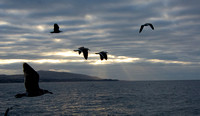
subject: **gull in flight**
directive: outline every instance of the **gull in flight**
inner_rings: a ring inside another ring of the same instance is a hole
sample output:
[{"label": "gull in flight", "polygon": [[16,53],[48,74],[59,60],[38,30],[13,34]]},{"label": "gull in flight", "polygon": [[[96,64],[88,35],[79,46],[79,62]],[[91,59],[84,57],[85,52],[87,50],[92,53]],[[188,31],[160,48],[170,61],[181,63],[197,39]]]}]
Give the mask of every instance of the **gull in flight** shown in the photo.
[{"label": "gull in flight", "polygon": [[154,30],[154,26],[150,23],[146,23],[142,25],[141,26],[139,32],[140,33],[141,33],[144,27],[145,26],[149,26],[153,29],[151,30]]},{"label": "gull in flight", "polygon": [[50,32],[53,33],[58,33],[63,32],[59,30],[59,28],[58,24],[55,23],[54,26],[54,31]]},{"label": "gull in flight", "polygon": [[48,91],[48,90],[41,89],[39,86],[39,74],[30,66],[26,63],[23,64],[24,80],[24,84],[26,89],[26,93],[19,94],[15,95],[16,98],[20,98],[24,96],[29,97],[39,96],[47,93],[52,94],[54,93]]},{"label": "gull in flight", "polygon": [[91,50],[89,49],[84,47],[80,47],[80,48],[77,49],[79,50],[74,50],[75,52],[79,51],[78,52],[80,56],[81,52],[83,52],[83,55],[86,60],[88,59],[88,50]]},{"label": "gull in flight", "polygon": [[100,56],[100,59],[103,60],[103,59],[107,60],[107,53],[109,52],[102,51],[98,53],[94,53],[97,54],[101,55]]}]

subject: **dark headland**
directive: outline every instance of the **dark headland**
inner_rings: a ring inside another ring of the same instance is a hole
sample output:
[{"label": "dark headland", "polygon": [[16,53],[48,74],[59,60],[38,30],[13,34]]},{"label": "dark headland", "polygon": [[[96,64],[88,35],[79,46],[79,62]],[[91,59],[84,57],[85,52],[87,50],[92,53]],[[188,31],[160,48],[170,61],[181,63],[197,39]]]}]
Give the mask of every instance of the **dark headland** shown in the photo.
[{"label": "dark headland", "polygon": [[[63,72],[47,71],[37,71],[40,76],[40,80],[38,81],[43,82],[68,82],[85,81],[119,81],[116,79],[102,79],[98,77],[91,76],[82,74],[71,73],[67,72]],[[0,83],[23,83],[24,81],[24,75],[22,74],[17,74],[15,75],[0,75]]]}]

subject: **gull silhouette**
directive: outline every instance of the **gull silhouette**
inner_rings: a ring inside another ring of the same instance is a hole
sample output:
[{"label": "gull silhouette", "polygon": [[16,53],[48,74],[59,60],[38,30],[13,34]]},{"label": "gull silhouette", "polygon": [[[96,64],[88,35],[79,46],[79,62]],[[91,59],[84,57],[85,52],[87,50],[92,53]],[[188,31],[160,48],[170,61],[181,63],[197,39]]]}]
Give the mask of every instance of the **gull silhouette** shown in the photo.
[{"label": "gull silhouette", "polygon": [[102,51],[98,53],[94,53],[97,54],[101,55],[100,56],[100,59],[103,60],[103,59],[107,60],[107,53],[109,52]]},{"label": "gull silhouette", "polygon": [[54,31],[50,32],[51,33],[58,33],[63,32],[59,30],[59,28],[58,24],[55,23],[54,26]]},{"label": "gull silhouette", "polygon": [[80,48],[77,49],[79,50],[74,50],[75,52],[79,51],[78,52],[80,56],[81,52],[83,52],[84,57],[87,61],[88,57],[88,50],[91,50],[89,49],[84,47],[80,47]]},{"label": "gull silhouette", "polygon": [[19,94],[15,95],[16,98],[20,98],[24,96],[29,97],[39,96],[47,93],[53,94],[54,93],[47,91],[49,90],[44,90],[39,88],[39,74],[30,66],[26,63],[24,63],[23,66],[24,78],[24,82],[26,90],[26,93]]},{"label": "gull silhouette", "polygon": [[141,33],[144,27],[145,26],[149,26],[153,29],[151,30],[154,30],[154,26],[150,23],[146,23],[142,25],[141,26],[139,32],[140,33]]}]

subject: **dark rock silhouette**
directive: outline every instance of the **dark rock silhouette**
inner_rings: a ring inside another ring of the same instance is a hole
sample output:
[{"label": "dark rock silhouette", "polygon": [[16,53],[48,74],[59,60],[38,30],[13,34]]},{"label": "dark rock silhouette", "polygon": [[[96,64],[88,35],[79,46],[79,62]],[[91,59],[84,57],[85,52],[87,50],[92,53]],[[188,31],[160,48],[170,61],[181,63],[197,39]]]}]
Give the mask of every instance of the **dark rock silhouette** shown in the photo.
[{"label": "dark rock silhouette", "polygon": [[24,82],[26,90],[26,93],[19,94],[15,95],[16,98],[20,98],[24,96],[31,97],[38,96],[48,93],[52,94],[52,92],[47,91],[49,90],[44,90],[39,88],[39,74],[30,66],[26,63],[23,64],[24,78]]},{"label": "dark rock silhouette", "polygon": [[109,52],[102,51],[98,53],[94,53],[97,54],[101,55],[100,56],[100,59],[103,60],[103,59],[107,60],[107,53]]},{"label": "dark rock silhouette", "polygon": [[75,52],[79,51],[78,52],[80,56],[81,52],[83,52],[84,57],[87,61],[88,57],[88,51],[89,49],[84,47],[80,47],[80,48],[77,49],[79,50],[74,50]]},{"label": "dark rock silhouette", "polygon": [[54,26],[54,31],[50,32],[53,33],[58,33],[63,32],[59,30],[59,28],[58,24],[55,23]]},{"label": "dark rock silhouette", "polygon": [[141,26],[139,32],[140,33],[141,33],[144,27],[145,26],[149,26],[153,29],[151,30],[154,30],[154,26],[150,23],[146,23],[142,25]]},{"label": "dark rock silhouette", "polygon": [[[40,77],[40,82],[77,82],[94,81],[115,81],[117,80],[109,79],[102,79],[98,77],[92,76],[81,74],[65,72],[48,71],[44,71],[40,70],[42,71],[38,71],[36,72],[40,75],[41,79]],[[0,75],[0,83],[24,83],[24,79],[22,79],[23,75],[19,74],[17,75]]]},{"label": "dark rock silhouette", "polygon": [[[74,81],[72,82],[77,81],[99,81],[103,80],[101,78],[87,75],[74,73],[64,72],[48,71],[44,71],[40,70],[42,71],[38,71],[36,72],[40,75],[41,79],[40,77],[40,82],[69,82]],[[0,83],[20,83],[24,82],[24,79],[22,79],[23,75],[19,74],[17,75],[0,75]]]}]

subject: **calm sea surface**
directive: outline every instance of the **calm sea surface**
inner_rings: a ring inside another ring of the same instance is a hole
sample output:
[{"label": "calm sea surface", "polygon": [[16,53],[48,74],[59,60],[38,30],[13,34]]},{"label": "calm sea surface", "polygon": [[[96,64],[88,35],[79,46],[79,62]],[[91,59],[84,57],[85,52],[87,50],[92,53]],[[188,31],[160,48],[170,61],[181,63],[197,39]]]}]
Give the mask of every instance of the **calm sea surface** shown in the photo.
[{"label": "calm sea surface", "polygon": [[77,115],[89,116],[92,115],[117,115],[121,116],[125,115],[142,116],[200,116],[200,81],[137,81],[131,82],[120,81],[116,82],[67,82],[45,83],[40,83],[40,87],[48,90],[53,92],[55,94],[46,94],[42,96],[36,97],[31,97],[15,98],[14,95],[18,93],[22,93],[25,91],[23,83],[0,84],[0,116],[3,116],[5,112],[8,107],[13,107],[9,112],[9,116],[54,116]]}]

